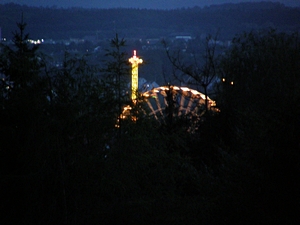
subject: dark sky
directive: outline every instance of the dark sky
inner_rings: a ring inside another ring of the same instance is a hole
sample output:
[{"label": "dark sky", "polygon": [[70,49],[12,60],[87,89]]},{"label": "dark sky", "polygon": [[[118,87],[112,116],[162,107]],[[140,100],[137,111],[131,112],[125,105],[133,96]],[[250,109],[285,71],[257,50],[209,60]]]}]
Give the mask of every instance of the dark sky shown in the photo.
[{"label": "dark sky", "polygon": [[[19,4],[24,4],[32,6],[40,6],[49,7],[53,6],[62,7],[74,7],[97,8],[113,8],[117,7],[130,8],[138,8],[161,9],[168,9],[185,7],[189,7],[198,6],[202,7],[206,5],[227,3],[229,2],[233,3],[242,2],[259,2],[263,0],[0,0],[0,3],[7,3],[11,2]],[[295,6],[300,7],[300,0],[268,0],[275,2],[280,2],[288,6]]]}]

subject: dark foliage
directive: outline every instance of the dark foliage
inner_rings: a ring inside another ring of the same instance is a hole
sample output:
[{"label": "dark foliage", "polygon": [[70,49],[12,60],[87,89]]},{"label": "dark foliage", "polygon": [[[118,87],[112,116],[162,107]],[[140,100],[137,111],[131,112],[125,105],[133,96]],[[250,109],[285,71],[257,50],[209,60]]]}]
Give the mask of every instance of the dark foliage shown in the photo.
[{"label": "dark foliage", "polygon": [[[62,66],[52,66],[51,62],[28,43],[23,35],[25,25],[22,21],[19,25],[20,31],[15,33],[14,48],[1,47],[0,69],[2,78],[1,89],[0,128],[1,132],[0,147],[1,224],[299,224],[299,187],[297,180],[299,169],[299,90],[300,55],[298,34],[279,33],[272,30],[261,33],[251,32],[234,38],[231,48],[223,55],[216,73],[226,80],[220,84],[218,99],[220,114],[206,113],[204,118],[200,120],[194,132],[187,132],[188,118],[173,118],[171,112],[177,110],[171,105],[166,111],[170,117],[166,125],[161,125],[153,118],[140,115],[143,104],[132,105],[131,115],[116,128],[121,106],[130,104],[123,83],[129,76],[126,54],[122,51],[125,41],[116,36],[111,42],[113,48],[108,50],[103,68],[94,67],[88,64],[85,57],[65,54]],[[172,96],[167,100],[172,103]]]},{"label": "dark foliage", "polygon": [[[251,199],[256,201],[253,214],[259,213],[261,222],[266,223],[295,224],[300,221],[297,212],[299,208],[299,185],[296,181],[299,171],[300,150],[299,145],[299,102],[300,68],[299,33],[289,34],[276,32],[274,29],[265,31],[255,31],[237,36],[233,41],[233,45],[223,58],[221,67],[222,75],[220,80],[224,81],[221,85],[222,93],[219,101],[223,116],[228,120],[223,122],[226,128],[228,142],[231,146],[231,150],[246,160],[245,165],[249,166],[258,185],[252,185],[253,195]],[[232,221],[236,220],[235,216],[236,212],[232,212]],[[252,186],[248,184],[244,187]]]}]

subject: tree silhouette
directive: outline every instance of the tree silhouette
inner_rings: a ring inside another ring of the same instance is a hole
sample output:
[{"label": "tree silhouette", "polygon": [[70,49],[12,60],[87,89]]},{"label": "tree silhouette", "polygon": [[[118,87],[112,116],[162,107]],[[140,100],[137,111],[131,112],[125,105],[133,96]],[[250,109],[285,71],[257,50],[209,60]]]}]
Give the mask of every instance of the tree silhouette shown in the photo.
[{"label": "tree silhouette", "polygon": [[209,86],[216,80],[217,70],[216,72],[218,60],[217,59],[217,37],[208,36],[205,41],[204,51],[203,58],[199,58],[200,53],[192,52],[190,57],[183,54],[181,49],[174,50],[170,50],[165,41],[163,43],[166,49],[167,55],[173,67],[173,73],[176,79],[180,81],[181,85],[185,85],[193,87],[200,91],[204,92],[205,98],[205,109],[207,113],[209,111],[208,94],[208,90]]},{"label": "tree silhouette", "polygon": [[[300,220],[296,212],[299,208],[296,203],[299,199],[299,195],[294,191],[300,187],[294,181],[299,167],[296,162],[299,158],[299,142],[297,138],[299,131],[299,91],[300,80],[299,73],[300,69],[299,38],[299,33],[289,34],[270,29],[263,31],[254,31],[237,36],[233,41],[232,45],[222,59],[221,66],[223,73],[220,78],[222,92],[219,104],[223,115],[226,119],[224,125],[226,132],[225,137],[230,140],[231,150],[237,153],[247,160],[249,165],[257,174],[255,181],[260,180],[261,184],[252,188],[257,190],[257,201],[267,209],[260,217],[267,223],[295,223]],[[286,211],[279,210],[284,203]]]}]

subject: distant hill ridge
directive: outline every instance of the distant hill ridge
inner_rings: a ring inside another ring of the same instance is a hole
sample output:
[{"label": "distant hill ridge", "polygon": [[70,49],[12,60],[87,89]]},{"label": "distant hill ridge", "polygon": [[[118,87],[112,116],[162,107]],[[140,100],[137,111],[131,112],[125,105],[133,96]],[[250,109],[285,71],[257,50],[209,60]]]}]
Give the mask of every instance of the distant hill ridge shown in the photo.
[{"label": "distant hill ridge", "polygon": [[25,22],[28,24],[27,30],[32,38],[49,38],[53,39],[76,38],[82,38],[85,36],[97,35],[102,38],[111,38],[116,31],[121,34],[126,38],[149,38],[165,36],[171,33],[178,32],[190,33],[196,36],[209,33],[214,33],[220,30],[221,36],[226,39],[230,39],[237,33],[253,29],[258,29],[268,27],[272,27],[284,31],[299,31],[300,27],[300,8],[287,7],[280,3],[265,2],[253,3],[247,3],[212,5],[208,7],[198,7],[169,10],[138,9],[128,8],[100,9],[70,8],[40,7],[32,7],[10,3],[8,4],[0,4],[0,26],[2,29],[2,37],[11,38],[13,30],[16,30],[16,22],[21,21],[21,14],[23,13]]}]

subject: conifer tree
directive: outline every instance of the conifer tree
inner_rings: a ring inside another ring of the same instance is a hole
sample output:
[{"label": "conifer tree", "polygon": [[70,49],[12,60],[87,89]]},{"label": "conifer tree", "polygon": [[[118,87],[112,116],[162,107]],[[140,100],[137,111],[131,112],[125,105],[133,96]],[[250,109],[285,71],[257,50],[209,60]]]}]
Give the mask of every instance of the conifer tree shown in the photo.
[{"label": "conifer tree", "polygon": [[21,22],[17,23],[17,26],[19,30],[14,32],[13,42],[13,46],[3,45],[2,57],[0,63],[1,73],[5,75],[7,79],[14,83],[14,89],[19,87],[24,88],[28,86],[32,86],[34,82],[38,79],[39,73],[39,69],[41,68],[41,64],[39,62],[37,53],[38,45],[33,45],[29,44],[29,34],[25,34],[25,29],[27,25],[22,18]]}]

